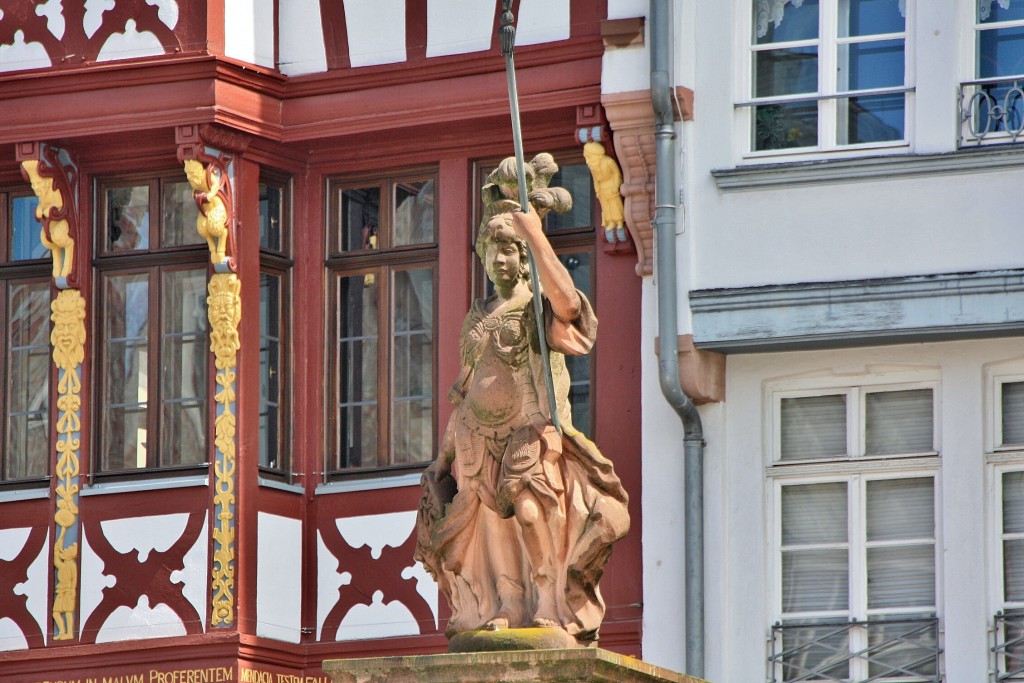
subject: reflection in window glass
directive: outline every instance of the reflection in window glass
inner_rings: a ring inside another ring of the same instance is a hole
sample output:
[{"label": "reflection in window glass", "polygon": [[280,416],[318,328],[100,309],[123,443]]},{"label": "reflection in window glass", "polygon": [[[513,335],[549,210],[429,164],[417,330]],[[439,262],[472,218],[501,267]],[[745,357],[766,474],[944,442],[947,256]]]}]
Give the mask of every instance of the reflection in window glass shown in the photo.
[{"label": "reflection in window glass", "polygon": [[24,284],[11,283],[8,288],[7,307],[9,318],[7,333],[9,374],[6,390],[7,421],[5,450],[3,460],[3,480],[9,480],[42,477],[48,473],[49,453],[49,431],[48,427],[50,354],[49,339],[50,292],[48,282]]},{"label": "reflection in window glass", "polygon": [[282,238],[281,234],[283,205],[283,188],[277,185],[261,182],[259,186],[260,206],[260,248],[278,252],[282,251]]},{"label": "reflection in window glass", "polygon": [[812,40],[818,38],[819,16],[819,0],[805,0],[801,3],[774,2],[770,0],[753,0],[755,43],[760,44]]},{"label": "reflection in window glass", "polygon": [[550,182],[550,187],[562,187],[569,191],[573,199],[573,209],[564,214],[552,212],[547,215],[545,228],[548,233],[585,228],[590,228],[593,224],[591,212],[594,194],[592,177],[586,164],[566,164],[553,176]]},{"label": "reflection in window glass", "polygon": [[431,243],[435,241],[434,232],[435,215],[434,204],[434,183],[431,179],[424,181],[403,181],[396,183],[395,188],[393,225],[394,246]]},{"label": "reflection in window glass", "polygon": [[197,219],[199,215],[198,207],[193,196],[193,189],[187,181],[162,183],[161,194],[162,209],[161,232],[161,247],[172,247],[204,243],[205,239],[199,234],[197,227]]},{"label": "reflection in window glass", "polygon": [[34,196],[11,196],[10,234],[11,238],[10,260],[15,261],[38,259],[47,257],[49,251],[43,246],[40,236],[40,224],[34,215],[39,200]]},{"label": "reflection in window glass", "polygon": [[756,123],[754,131],[754,148],[759,151],[766,150],[816,146],[818,142],[818,102],[810,101],[783,104],[758,106],[753,109]]},{"label": "reflection in window glass", "polygon": [[378,280],[371,274],[338,278],[338,333],[336,354],[339,392],[337,407],[338,411],[339,449],[337,469],[375,466],[377,457],[378,395],[377,387],[378,307],[380,288]]},{"label": "reflection in window glass", "polygon": [[340,229],[339,244],[341,252],[376,249],[379,229],[380,187],[375,187],[341,190],[340,213],[338,224]]},{"label": "reflection in window glass", "polygon": [[[592,435],[591,408],[591,389],[592,353],[584,356],[566,356],[565,361],[570,380],[569,400],[572,408],[572,423],[575,428],[586,435]],[[576,287],[594,303],[591,285],[591,262],[590,253],[585,251],[559,254],[559,259],[567,269]]]},{"label": "reflection in window glass", "polygon": [[107,192],[107,205],[108,227],[106,251],[120,252],[149,249],[149,185],[138,185],[140,186],[109,188]]},{"label": "reflection in window glass", "polygon": [[[207,348],[206,273],[202,270],[164,272],[162,284],[161,321],[163,327],[160,353],[161,437],[160,464],[166,466],[198,464],[206,461],[206,426]],[[218,303],[216,298],[212,303],[216,316]]]},{"label": "reflection in window glass", "polygon": [[392,432],[394,465],[404,465],[430,462],[433,454],[433,270],[429,267],[394,272],[394,301],[392,331],[393,335],[393,417]]},{"label": "reflection in window glass", "polygon": [[287,469],[281,458],[281,382],[282,360],[281,335],[281,276],[263,273],[260,277],[260,389],[259,462],[262,467],[281,470]]},{"label": "reflection in window glass", "polygon": [[103,374],[104,394],[103,398],[101,440],[101,468],[105,471],[129,470],[145,467],[147,463],[148,431],[149,275],[142,274],[104,276],[102,285],[104,317],[103,324],[104,353]]}]

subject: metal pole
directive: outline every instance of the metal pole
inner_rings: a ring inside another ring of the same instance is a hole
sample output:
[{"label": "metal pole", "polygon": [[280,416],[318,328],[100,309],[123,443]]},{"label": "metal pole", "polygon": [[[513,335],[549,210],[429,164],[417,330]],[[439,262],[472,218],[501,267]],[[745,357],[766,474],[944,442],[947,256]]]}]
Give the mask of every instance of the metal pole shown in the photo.
[{"label": "metal pole", "polygon": [[[517,177],[520,207],[523,213],[529,213],[530,209],[526,176],[517,89],[513,55],[515,39],[514,17],[510,9],[512,0],[503,0],[502,25],[500,31],[502,50],[505,60],[510,105],[514,150],[517,168]],[[536,321],[541,358],[544,368],[544,375],[550,421],[560,434],[562,430],[556,402],[546,337],[541,287],[533,254],[527,244],[527,255],[529,264],[531,284],[533,291],[533,304]]]}]

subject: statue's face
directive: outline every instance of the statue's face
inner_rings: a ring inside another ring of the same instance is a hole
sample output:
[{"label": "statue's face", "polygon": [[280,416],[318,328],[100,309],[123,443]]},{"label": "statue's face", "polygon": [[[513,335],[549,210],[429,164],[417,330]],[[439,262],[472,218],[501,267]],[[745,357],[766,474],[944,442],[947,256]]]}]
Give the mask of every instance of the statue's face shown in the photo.
[{"label": "statue's face", "polygon": [[515,286],[520,278],[522,267],[520,251],[518,245],[513,242],[495,240],[490,242],[487,247],[485,261],[486,270],[489,278],[498,288]]}]

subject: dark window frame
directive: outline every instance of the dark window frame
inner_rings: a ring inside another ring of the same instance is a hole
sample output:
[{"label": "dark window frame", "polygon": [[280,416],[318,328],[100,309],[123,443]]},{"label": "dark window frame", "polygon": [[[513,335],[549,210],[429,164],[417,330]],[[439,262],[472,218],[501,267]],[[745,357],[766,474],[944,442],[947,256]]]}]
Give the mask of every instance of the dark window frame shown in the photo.
[{"label": "dark window frame", "polygon": [[[92,337],[95,341],[93,401],[95,409],[91,476],[98,479],[140,479],[195,474],[207,471],[212,457],[216,408],[212,386],[216,370],[209,348],[209,322],[205,322],[205,341],[198,346],[204,351],[204,431],[203,458],[201,462],[185,464],[166,464],[161,446],[164,398],[162,394],[160,370],[165,354],[165,321],[162,316],[164,275],[173,272],[201,271],[207,284],[209,280],[209,250],[205,240],[192,244],[163,247],[159,243],[163,218],[162,191],[166,183],[184,182],[184,175],[176,169],[156,172],[106,176],[95,179],[95,256],[93,260],[93,312]],[[103,469],[105,395],[109,381],[107,343],[105,332],[109,302],[104,300],[104,289],[109,277],[143,274],[148,276],[147,359],[147,466],[134,468]],[[111,218],[107,198],[107,189],[148,185],[149,239],[148,248],[118,253],[105,248]]]},{"label": "dark window frame", "polygon": [[[439,205],[438,201],[440,176],[437,167],[417,167],[379,175],[330,176],[326,178],[325,227],[328,232],[325,259],[327,301],[325,360],[329,369],[326,383],[324,479],[328,481],[420,471],[436,458],[438,434],[438,380],[437,369],[439,345],[436,334],[439,312]],[[394,381],[395,376],[392,321],[394,302],[394,276],[399,273],[428,267],[431,273],[432,299],[430,457],[422,462],[395,465],[393,429],[395,408]],[[364,276],[373,274],[380,292],[377,310],[376,434],[377,454],[376,463],[368,466],[344,466],[341,442],[342,429],[341,402],[343,388],[339,373],[338,349],[342,327],[341,289],[344,278]],[[433,182],[433,242],[394,245],[394,213],[397,187],[404,182]],[[345,251],[342,242],[340,194],[344,191],[374,187],[380,190],[376,246]]]}]

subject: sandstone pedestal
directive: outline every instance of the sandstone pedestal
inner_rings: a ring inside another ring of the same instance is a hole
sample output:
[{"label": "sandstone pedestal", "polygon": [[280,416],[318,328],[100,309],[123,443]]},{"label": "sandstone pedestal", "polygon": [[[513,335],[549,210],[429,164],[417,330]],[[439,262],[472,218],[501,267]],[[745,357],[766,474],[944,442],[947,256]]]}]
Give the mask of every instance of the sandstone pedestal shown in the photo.
[{"label": "sandstone pedestal", "polygon": [[576,648],[572,649],[469,653],[341,660],[331,660],[323,662],[323,670],[336,683],[489,683],[500,682],[523,683],[701,683],[700,679],[663,669],[639,660],[596,648]]}]

